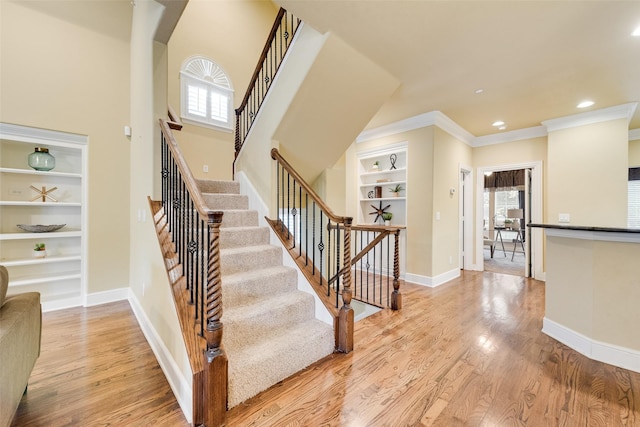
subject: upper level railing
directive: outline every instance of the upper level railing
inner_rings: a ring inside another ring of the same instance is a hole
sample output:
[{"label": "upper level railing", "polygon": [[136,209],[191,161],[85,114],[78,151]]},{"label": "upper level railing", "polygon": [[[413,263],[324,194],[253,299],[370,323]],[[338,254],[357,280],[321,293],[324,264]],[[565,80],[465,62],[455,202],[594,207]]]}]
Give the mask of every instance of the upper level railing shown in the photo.
[{"label": "upper level railing", "polygon": [[236,110],[235,151],[237,157],[258,113],[261,106],[285,56],[296,32],[302,21],[284,9],[280,8],[248,87],[247,91],[240,105]]},{"label": "upper level railing", "polygon": [[[169,248],[163,247],[163,252],[167,250],[177,253],[176,275],[180,275],[185,279],[180,281],[185,287],[181,292],[187,299],[185,305],[191,305],[190,315],[194,322],[181,320],[182,331],[185,341],[205,340],[204,351],[192,350],[188,357],[203,359],[191,365],[203,367],[201,372],[193,372],[193,410],[194,425],[216,426],[224,425],[226,417],[227,395],[227,359],[222,346],[222,295],[219,238],[223,212],[209,210],[194,178],[182,155],[171,130],[172,123],[160,119],[161,142],[162,209],[165,215],[167,231],[173,246]],[[194,330],[185,330],[188,323]]]},{"label": "upper level railing", "polygon": [[352,218],[336,215],[280,154],[274,147],[270,154],[277,163],[276,181],[277,219],[269,222],[324,303],[337,319],[337,349],[347,352],[353,350],[353,311],[350,306],[352,297],[382,307],[401,308],[401,297],[399,289],[399,237],[402,227],[370,226],[352,226]]}]

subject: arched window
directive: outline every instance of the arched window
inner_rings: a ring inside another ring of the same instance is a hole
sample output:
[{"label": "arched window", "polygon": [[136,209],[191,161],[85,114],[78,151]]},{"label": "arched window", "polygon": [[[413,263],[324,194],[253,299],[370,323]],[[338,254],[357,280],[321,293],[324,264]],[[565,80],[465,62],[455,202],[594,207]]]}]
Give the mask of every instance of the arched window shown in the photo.
[{"label": "arched window", "polygon": [[180,72],[181,86],[181,117],[187,122],[192,122],[227,131],[232,130],[233,104],[233,88],[229,78],[222,68],[210,59],[197,55],[186,60]]}]

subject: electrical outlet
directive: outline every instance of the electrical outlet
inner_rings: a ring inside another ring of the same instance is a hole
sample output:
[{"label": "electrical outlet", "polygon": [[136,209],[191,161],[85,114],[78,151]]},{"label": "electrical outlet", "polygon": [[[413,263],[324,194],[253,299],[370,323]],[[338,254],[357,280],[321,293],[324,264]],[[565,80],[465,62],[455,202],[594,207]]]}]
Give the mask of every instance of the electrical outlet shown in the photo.
[{"label": "electrical outlet", "polygon": [[208,165],[203,165],[203,171],[204,173],[208,173],[209,169]]},{"label": "electrical outlet", "polygon": [[569,223],[570,221],[570,214],[566,213],[560,213],[559,216],[559,223]]}]

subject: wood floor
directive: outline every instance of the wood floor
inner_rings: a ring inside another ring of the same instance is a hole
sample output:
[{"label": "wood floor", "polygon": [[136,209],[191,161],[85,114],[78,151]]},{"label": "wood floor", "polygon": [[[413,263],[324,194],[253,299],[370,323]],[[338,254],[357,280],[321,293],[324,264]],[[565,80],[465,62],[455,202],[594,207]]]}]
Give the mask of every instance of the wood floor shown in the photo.
[{"label": "wood floor", "polygon": [[[463,277],[434,289],[409,284],[403,285],[403,308],[400,312],[382,311],[357,322],[355,329],[355,352],[345,355],[336,353],[229,411],[228,426],[640,426],[640,374],[590,360],[540,333],[544,311],[544,283],[515,276],[467,271]],[[112,425],[182,426],[187,425],[126,303],[118,303],[99,307],[44,314],[43,349],[28,390],[13,426]]]}]

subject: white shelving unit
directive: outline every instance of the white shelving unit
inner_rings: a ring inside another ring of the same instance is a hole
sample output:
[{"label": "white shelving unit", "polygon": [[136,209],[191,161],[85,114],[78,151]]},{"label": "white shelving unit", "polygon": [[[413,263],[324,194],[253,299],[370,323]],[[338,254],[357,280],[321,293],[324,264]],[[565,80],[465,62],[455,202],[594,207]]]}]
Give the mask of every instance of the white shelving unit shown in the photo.
[{"label": "white shelving unit", "polygon": [[[85,271],[86,249],[86,197],[87,137],[79,135],[0,123],[0,263],[9,269],[9,294],[33,291],[40,292],[44,311],[84,304],[86,296],[86,275]],[[28,156],[36,147],[46,147],[56,159],[56,167],[50,171],[35,171],[28,166]],[[27,232],[19,228],[17,224],[37,225],[66,224],[59,231],[39,233]],[[45,243],[47,254],[46,258],[35,258],[32,251],[36,243]],[[37,189],[58,187],[49,193],[56,201],[47,199],[44,203],[32,186]]]},{"label": "white shelving unit", "polygon": [[[359,224],[372,224],[377,215],[371,215],[375,210],[372,206],[384,208],[389,205],[386,211],[394,214],[390,224],[397,225],[406,225],[407,175],[407,143],[403,143],[358,153],[359,181]],[[390,190],[398,186],[402,187],[401,191],[396,194]],[[376,194],[376,187],[380,187],[379,194]],[[378,168],[373,167],[375,162],[379,163]],[[382,218],[375,224],[383,224]]]}]

